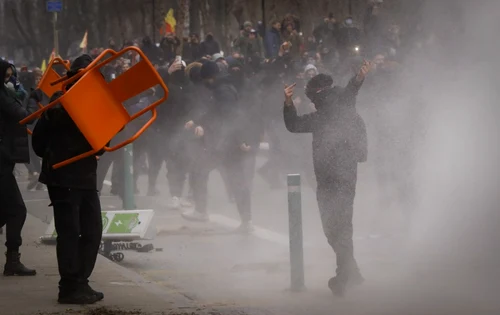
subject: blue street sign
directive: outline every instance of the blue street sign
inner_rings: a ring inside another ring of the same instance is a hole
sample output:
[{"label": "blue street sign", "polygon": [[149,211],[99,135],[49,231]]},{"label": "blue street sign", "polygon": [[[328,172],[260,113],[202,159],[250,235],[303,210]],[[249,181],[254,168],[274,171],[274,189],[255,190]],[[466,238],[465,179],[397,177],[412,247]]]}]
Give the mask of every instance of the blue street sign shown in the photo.
[{"label": "blue street sign", "polygon": [[61,12],[63,7],[62,0],[49,0],[48,2],[47,0],[46,7],[48,12]]}]

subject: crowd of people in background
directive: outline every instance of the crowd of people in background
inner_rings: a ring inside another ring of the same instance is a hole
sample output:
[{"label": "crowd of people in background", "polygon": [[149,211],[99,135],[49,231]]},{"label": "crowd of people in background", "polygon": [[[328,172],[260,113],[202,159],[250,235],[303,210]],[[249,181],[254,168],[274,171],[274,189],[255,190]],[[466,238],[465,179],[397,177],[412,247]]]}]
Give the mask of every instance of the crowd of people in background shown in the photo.
[{"label": "crowd of people in background", "polygon": [[[356,21],[350,15],[338,21],[331,13],[323,19],[310,34],[303,34],[299,17],[289,14],[280,19],[273,19],[265,30],[262,22],[247,21],[240,27],[239,36],[232,41],[229,52],[221,52],[221,46],[212,33],[207,33],[202,41],[199,34],[190,34],[188,38],[179,39],[172,33],[166,33],[159,43],[155,43],[147,36],[140,40],[126,41],[121,45],[109,38],[108,47],[117,51],[129,46],[139,47],[156,67],[170,90],[170,98],[159,109],[159,117],[147,134],[136,143],[134,181],[142,174],[147,174],[149,186],[146,193],[151,196],[159,193],[156,187],[158,172],[164,160],[167,164],[172,208],[195,205],[193,198],[194,183],[192,172],[194,149],[189,145],[196,122],[209,109],[206,101],[211,95],[202,83],[206,73],[201,72],[202,66],[210,62],[218,66],[212,70],[219,77],[225,77],[236,89],[240,110],[245,112],[243,120],[248,120],[246,133],[253,133],[245,143],[250,147],[245,164],[245,185],[250,189],[254,170],[255,159],[261,140],[269,143],[268,162],[256,171],[268,182],[270,189],[283,188],[285,175],[290,172],[301,172],[309,185],[315,186],[311,159],[307,137],[289,134],[286,129],[281,114],[282,96],[281,91],[284,85],[297,82],[297,89],[294,101],[300,115],[315,112],[314,106],[304,94],[305,85],[313,77],[320,73],[331,75],[335,85],[345,85],[366,59],[373,63],[374,73],[368,77],[368,88],[382,89],[390,74],[397,71],[408,50],[409,43],[401,38],[400,27],[396,24],[380,18],[380,2],[371,1],[363,21]],[[99,182],[101,188],[107,171],[113,162],[112,194],[122,195],[121,154],[108,154],[101,158]],[[108,79],[115,78],[132,67],[140,59],[136,53],[131,53],[103,69]],[[29,93],[24,90],[34,89],[43,72],[38,68],[30,70],[23,66],[19,71],[20,92],[25,99]],[[217,166],[225,182],[230,200],[239,203],[232,188],[234,167]],[[31,163],[27,165],[30,176],[29,189],[45,189],[37,180],[41,165],[34,155]],[[139,110],[156,98],[155,91],[151,90],[149,94],[128,101],[129,110]],[[106,48],[95,48],[88,51],[91,57],[96,58]],[[185,178],[190,178],[189,192],[183,192]],[[187,128],[187,122],[194,122],[193,128]],[[182,55],[182,62],[175,58]]]},{"label": "crowd of people in background", "polygon": [[[398,162],[411,163],[406,147],[397,147],[402,143],[406,145],[413,135],[402,141],[387,123],[383,105],[392,103],[397,96],[388,90],[413,44],[402,36],[399,25],[380,17],[380,1],[370,1],[363,23],[349,16],[339,20],[329,13],[309,35],[302,32],[300,18],[291,14],[271,21],[266,30],[262,22],[245,21],[226,53],[213,33],[207,33],[202,40],[197,33],[181,39],[169,32],[156,44],[148,36],[138,41],[126,41],[120,46],[111,38],[106,47],[117,51],[130,46],[139,47],[155,67],[169,89],[169,98],[157,108],[157,119],[141,138],[134,142],[133,173],[136,194],[144,193],[150,196],[165,196],[157,187],[158,176],[165,161],[170,196],[169,205],[172,209],[186,209],[181,216],[188,221],[209,222],[208,208],[209,176],[215,169],[220,173],[225,185],[229,202],[234,203],[241,219],[237,233],[252,234],[252,188],[255,173],[261,175],[271,190],[283,188],[287,173],[303,174],[307,185],[317,189],[319,206],[327,238],[338,256],[338,274],[330,284],[332,290],[341,281],[341,295],[348,279],[359,283],[363,280],[354,260],[352,245],[352,212],[357,173],[357,164],[367,159],[367,127],[355,108],[356,98],[363,83],[369,91],[370,99],[362,101],[359,107],[373,105],[366,108],[369,131],[375,134],[378,152],[396,152]],[[85,178],[84,189],[102,191],[104,181],[111,167],[111,193],[124,199],[124,157],[120,151],[111,152],[89,160],[89,169],[97,168],[95,175],[81,167],[66,167],[63,176],[47,175],[55,171],[47,167],[47,151],[40,149],[40,137],[30,146],[29,181],[27,189],[43,190],[46,183],[50,194],[68,194],[55,181],[64,179],[66,185],[75,185],[73,179]],[[24,101],[34,108],[38,103],[45,104],[61,95],[43,95],[35,88],[44,73],[39,69],[17,68],[2,60],[6,74],[5,88],[9,97]],[[393,184],[406,176],[400,170],[384,166],[395,161],[374,153],[374,159],[381,191],[380,207],[388,207],[394,196]],[[127,54],[102,68],[102,75],[110,82],[131,68],[140,60],[140,55],[131,49]],[[154,87],[146,92],[123,103],[130,113],[138,112],[161,97]],[[103,52],[105,48],[96,48],[72,61],[69,77],[87,66]],[[148,117],[143,117],[120,132],[111,142],[121,142],[137,131]],[[20,263],[16,245],[15,254],[11,258],[11,273],[35,274]],[[267,162],[256,170],[256,160],[263,142],[268,143]],[[104,296],[86,286],[84,298],[95,302]],[[403,190],[397,192],[401,198],[410,198],[411,186],[403,178]],[[140,175],[147,175],[148,191],[140,191],[137,183]],[[92,257],[100,241],[99,232],[94,227]],[[50,124],[48,116],[42,116],[36,125],[39,134],[43,124]],[[93,196],[95,220],[100,220],[97,196]],[[71,147],[71,138],[62,132],[56,134]],[[78,237],[70,229],[60,226],[57,231]],[[85,145],[84,139],[75,126],[72,132]],[[311,148],[309,137],[303,133],[312,133],[314,141]],[[340,210],[351,219],[338,218]],[[340,279],[339,270],[344,270],[346,279]],[[342,209],[331,212],[333,204]],[[330,226],[331,220],[343,226]],[[69,148],[54,148],[59,153]],[[45,166],[39,162],[43,155]],[[285,86],[286,102],[282,95]]]}]

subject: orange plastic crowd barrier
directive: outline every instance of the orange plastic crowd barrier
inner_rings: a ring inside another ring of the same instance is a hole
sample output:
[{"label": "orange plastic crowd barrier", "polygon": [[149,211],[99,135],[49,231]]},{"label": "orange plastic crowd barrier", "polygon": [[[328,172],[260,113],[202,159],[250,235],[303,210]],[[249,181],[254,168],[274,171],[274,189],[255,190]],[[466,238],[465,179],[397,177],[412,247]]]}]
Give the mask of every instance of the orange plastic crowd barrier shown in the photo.
[{"label": "orange plastic crowd barrier", "polygon": [[61,79],[62,77],[55,71],[54,66],[59,65],[63,66],[67,72],[70,68],[70,60],[63,60],[59,57],[52,59],[37,86],[38,90],[39,89],[50,98],[55,92],[62,90],[62,82],[52,85],[52,83]]},{"label": "orange plastic crowd barrier", "polygon": [[[156,119],[156,107],[168,98],[168,89],[159,74],[141,50],[136,47],[128,47],[118,52],[109,49],[104,51],[88,66],[72,77],[62,77],[51,83],[54,87],[60,85],[63,94],[59,99],[47,105],[20,122],[24,124],[51,108],[60,103],[70,116],[91,146],[92,150],[53,165],[54,170],[84,158],[97,154],[100,150],[115,151],[136,140]],[[100,72],[101,68],[130,51],[136,51],[140,56],[141,60],[115,79],[108,83]],[[163,97],[133,115],[129,115],[123,104],[123,102],[157,85],[165,91]],[[129,139],[112,147],[107,146],[110,140],[129,123],[149,111],[153,112],[152,117],[140,130]],[[67,88],[69,84],[74,84],[68,91]],[[110,53],[111,57],[105,58]]]}]

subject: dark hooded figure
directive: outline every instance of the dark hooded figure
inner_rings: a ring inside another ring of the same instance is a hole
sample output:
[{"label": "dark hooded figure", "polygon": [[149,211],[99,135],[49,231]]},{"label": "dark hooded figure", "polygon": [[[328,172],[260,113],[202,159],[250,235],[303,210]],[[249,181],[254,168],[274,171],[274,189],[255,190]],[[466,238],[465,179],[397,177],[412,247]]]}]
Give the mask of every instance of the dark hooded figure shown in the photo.
[{"label": "dark hooded figure", "polygon": [[20,256],[19,249],[22,244],[21,232],[25,222],[27,211],[14,174],[14,168],[16,163],[29,163],[29,158],[28,137],[26,127],[19,124],[19,121],[25,118],[35,111],[36,108],[23,108],[21,100],[17,98],[16,92],[6,87],[6,83],[10,81],[13,74],[13,66],[4,60],[0,60],[0,75],[4,80],[0,86],[0,227],[7,226],[6,244],[7,250],[4,271],[4,276],[11,276],[15,275],[26,276],[36,275],[36,271],[26,268],[20,261]]},{"label": "dark hooded figure", "polygon": [[162,52],[160,48],[156,46],[156,44],[152,42],[151,37],[147,36],[143,38],[142,42],[141,49],[149,60],[150,60],[152,64],[160,64],[162,57],[161,59]]},{"label": "dark hooded figure", "polygon": [[192,103],[192,87],[189,80],[185,72],[186,65],[184,61],[174,61],[169,68],[166,79],[169,89],[169,98],[158,110],[158,125],[161,131],[160,137],[166,150],[162,155],[162,159],[156,159],[160,163],[153,163],[157,174],[165,158],[168,171],[167,176],[170,192],[172,199],[169,205],[172,209],[179,209],[181,206],[181,200],[190,164],[190,157],[187,153],[187,141],[193,135],[187,136],[185,129],[185,125],[190,119],[190,114]]},{"label": "dark hooded figure", "polygon": [[219,43],[216,41],[212,33],[208,33],[205,38],[205,39],[200,45],[200,54],[203,56],[212,56],[212,55],[220,53],[221,51]]},{"label": "dark hooded figure", "polygon": [[[88,279],[93,271],[101,241],[102,229],[101,207],[97,189],[97,156],[91,156],[57,169],[51,168],[55,164],[93,149],[60,103],[44,113],[38,121],[33,133],[32,142],[35,153],[42,158],[42,171],[39,180],[47,186],[54,213],[55,228],[57,233],[57,257],[60,276],[58,302],[62,304],[92,304],[104,298],[103,294],[95,291],[88,285]],[[73,62],[67,76],[72,77],[91,63],[93,59],[88,55],[82,55]],[[53,102],[64,94],[57,92],[50,98]],[[70,85],[67,90],[72,90]]]},{"label": "dark hooded figure", "polygon": [[256,157],[260,146],[260,142],[264,132],[265,123],[263,117],[264,113],[261,100],[263,99],[262,91],[260,90],[254,80],[247,79],[244,72],[244,66],[239,60],[229,57],[228,56],[229,73],[239,94],[239,107],[241,108],[244,119],[246,133],[245,134],[248,144],[251,148],[245,159],[245,165],[246,175],[245,179],[249,181],[248,184],[251,188],[253,185],[253,180],[255,172]]},{"label": "dark hooded figure", "polygon": [[319,74],[310,80],[306,88],[306,95],[315,105],[317,111],[308,115],[299,116],[292,100],[293,94],[293,86],[285,88],[284,120],[288,131],[296,133],[312,133],[313,139],[313,156],[314,166],[317,182],[317,199],[325,234],[337,257],[337,276],[329,280],[329,287],[335,295],[343,297],[347,284],[360,284],[364,280],[359,271],[353,252],[353,227],[352,223],[354,198],[357,179],[357,164],[366,161],[367,155],[367,137],[365,124],[357,112],[355,106],[357,94],[369,69],[369,65],[365,64],[356,77],[353,78],[345,88],[333,87],[333,80],[329,75]]},{"label": "dark hooded figure", "polygon": [[221,71],[215,62],[207,62],[202,66],[200,74],[206,85],[212,92],[212,98],[207,112],[197,121],[192,121],[196,125],[194,133],[204,147],[206,154],[198,157],[194,163],[193,180],[193,194],[195,205],[195,211],[190,213],[184,213],[183,217],[188,220],[195,221],[208,221],[207,206],[207,185],[209,172],[215,168],[224,168],[231,186],[237,208],[242,222],[239,231],[244,233],[252,231],[251,216],[251,197],[249,183],[245,178],[244,161],[251,149],[249,137],[245,128],[245,111],[240,107],[238,91],[233,83],[233,78],[227,73]]}]

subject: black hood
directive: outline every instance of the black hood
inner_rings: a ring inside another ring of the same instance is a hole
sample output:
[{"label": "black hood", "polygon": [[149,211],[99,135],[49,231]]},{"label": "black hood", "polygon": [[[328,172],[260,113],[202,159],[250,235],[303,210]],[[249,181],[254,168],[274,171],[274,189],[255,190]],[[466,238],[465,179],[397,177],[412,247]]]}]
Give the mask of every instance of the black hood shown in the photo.
[{"label": "black hood", "polygon": [[4,88],[5,87],[3,83],[4,83],[6,73],[9,68],[13,68],[13,65],[8,62],[4,60],[0,60],[0,74],[2,79],[2,83],[0,88]]},{"label": "black hood", "polygon": [[[77,74],[80,70],[85,68],[92,63],[93,59],[90,55],[85,54],[75,59],[71,65],[70,69],[67,73],[68,78],[72,77]],[[67,86],[67,89],[71,88],[79,79],[78,79],[74,82],[73,82]]]},{"label": "black hood", "polygon": [[74,76],[80,70],[85,68],[92,63],[93,59],[90,55],[85,54],[75,59],[71,65],[70,69],[67,73],[67,76],[70,77]]}]

